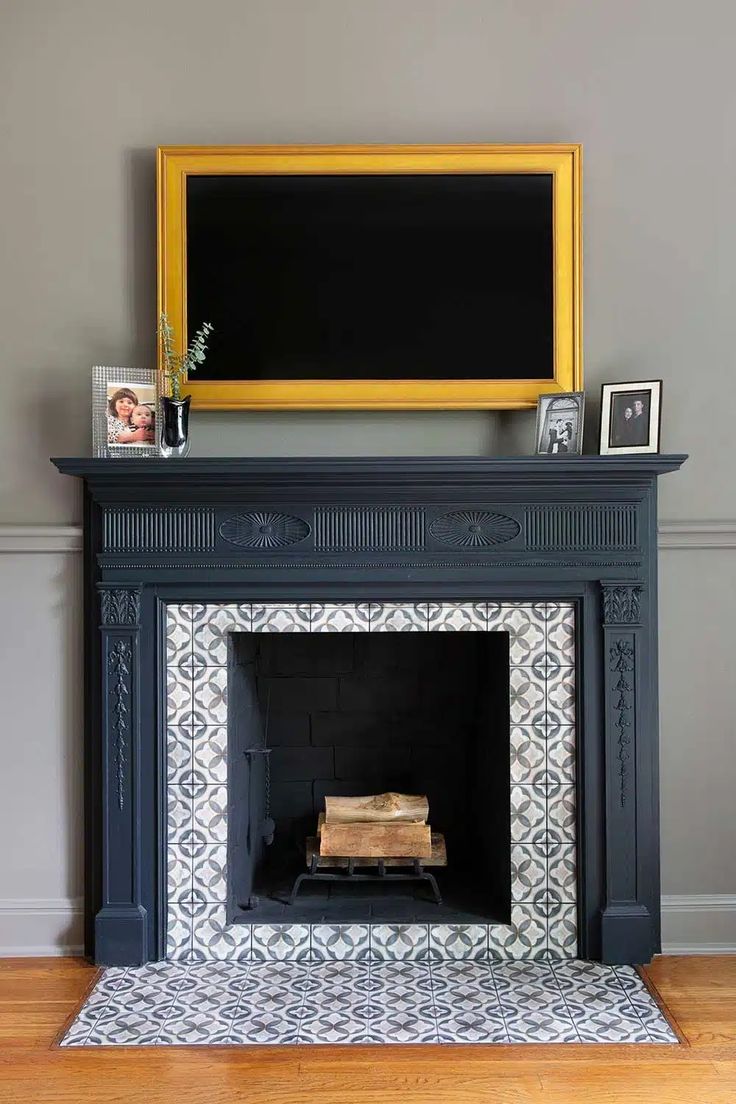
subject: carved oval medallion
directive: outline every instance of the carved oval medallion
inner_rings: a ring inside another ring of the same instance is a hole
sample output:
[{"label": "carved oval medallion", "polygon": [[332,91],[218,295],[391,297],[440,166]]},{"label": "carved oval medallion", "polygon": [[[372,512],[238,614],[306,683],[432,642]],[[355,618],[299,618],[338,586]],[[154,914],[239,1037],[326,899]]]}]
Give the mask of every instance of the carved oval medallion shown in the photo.
[{"label": "carved oval medallion", "polygon": [[241,547],[259,549],[271,549],[285,547],[302,541],[310,532],[310,527],[303,519],[282,513],[267,511],[254,511],[235,515],[223,521],[219,527],[220,536],[228,542]]},{"label": "carved oval medallion", "polygon": [[467,547],[484,547],[507,542],[517,536],[520,531],[520,524],[514,519],[498,513],[476,510],[460,510],[445,514],[435,519],[430,526],[430,533],[438,540],[449,545]]}]

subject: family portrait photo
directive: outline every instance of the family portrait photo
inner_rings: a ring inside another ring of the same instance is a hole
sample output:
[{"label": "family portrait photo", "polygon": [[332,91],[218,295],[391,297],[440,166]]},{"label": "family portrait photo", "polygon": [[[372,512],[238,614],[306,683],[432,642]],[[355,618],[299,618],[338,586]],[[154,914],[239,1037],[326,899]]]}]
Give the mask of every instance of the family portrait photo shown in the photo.
[{"label": "family portrait photo", "polygon": [[635,446],[642,446],[647,444],[649,433],[649,416],[650,398],[648,392],[624,392],[613,396],[609,442],[612,447]]},{"label": "family portrait photo", "polygon": [[138,447],[155,444],[155,388],[137,384],[135,388],[114,382],[107,385],[108,404],[107,409],[107,445]]},{"label": "family portrait photo", "polygon": [[159,452],[157,421],[157,407],[158,399],[157,374],[154,370],[101,366],[95,366],[92,370],[92,424],[93,452],[95,456],[120,457],[128,456],[145,457],[157,456]]},{"label": "family portrait photo", "polygon": [[651,381],[644,383],[632,383],[604,385],[602,390],[600,450],[601,454],[655,452],[659,450],[659,435],[661,396],[661,381]]},{"label": "family portrait photo", "polygon": [[537,455],[579,455],[582,451],[584,395],[581,391],[563,394],[540,396],[537,419]]}]

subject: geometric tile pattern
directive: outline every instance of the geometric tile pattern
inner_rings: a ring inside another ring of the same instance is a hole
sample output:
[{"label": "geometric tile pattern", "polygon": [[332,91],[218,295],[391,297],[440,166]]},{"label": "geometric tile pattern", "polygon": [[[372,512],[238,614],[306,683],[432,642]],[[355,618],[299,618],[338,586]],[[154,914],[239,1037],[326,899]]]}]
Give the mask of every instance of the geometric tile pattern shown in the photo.
[{"label": "geometric tile pattern", "polygon": [[539,962],[440,959],[423,962],[376,961],[151,963],[141,967],[107,969],[62,1040],[61,1046],[152,1045],[411,1043],[675,1043],[679,1042],[635,969],[569,960]]},{"label": "geometric tile pattern", "polygon": [[[575,751],[575,612],[572,602],[463,602],[399,603],[287,603],[183,604],[167,606],[167,723],[168,887],[167,958],[195,963],[208,960],[273,961],[480,959],[574,959],[577,953]],[[227,681],[228,639],[231,632],[436,632],[503,632],[509,634],[511,749],[511,923],[507,925],[378,924],[374,925],[230,925],[226,916],[227,813]]]}]

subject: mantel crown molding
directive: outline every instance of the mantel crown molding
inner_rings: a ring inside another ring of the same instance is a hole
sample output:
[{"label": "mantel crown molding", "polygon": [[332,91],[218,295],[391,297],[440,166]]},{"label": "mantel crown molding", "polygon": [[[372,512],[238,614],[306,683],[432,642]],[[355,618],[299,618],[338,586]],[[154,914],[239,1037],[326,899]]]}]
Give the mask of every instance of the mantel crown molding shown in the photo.
[{"label": "mantel crown molding", "polygon": [[356,487],[380,483],[382,487],[425,486],[461,486],[468,489],[512,483],[520,485],[621,484],[648,484],[659,475],[679,469],[688,457],[684,454],[649,454],[623,457],[595,456],[559,457],[522,456],[518,457],[248,457],[213,457],[166,460],[154,458],[55,458],[51,461],[61,473],[84,478],[93,489],[110,491],[136,483],[152,488],[183,486],[191,489],[194,480],[199,488],[258,484],[273,487]]}]

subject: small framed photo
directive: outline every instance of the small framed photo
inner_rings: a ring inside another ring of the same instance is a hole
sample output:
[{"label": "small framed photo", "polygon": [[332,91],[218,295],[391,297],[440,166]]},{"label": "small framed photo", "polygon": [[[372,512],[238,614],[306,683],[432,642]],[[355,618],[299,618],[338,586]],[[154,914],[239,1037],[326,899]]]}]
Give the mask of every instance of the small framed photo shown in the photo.
[{"label": "small framed photo", "polygon": [[600,455],[657,453],[659,450],[662,380],[655,381],[606,384],[602,386],[600,430]]},{"label": "small framed photo", "polygon": [[158,456],[157,431],[157,373],[152,370],[140,370],[96,365],[93,369],[93,451],[95,456],[119,457],[124,456]]},{"label": "small framed photo", "polygon": [[540,396],[537,414],[536,439],[536,450],[538,455],[578,455],[582,454],[584,402],[584,391]]}]

